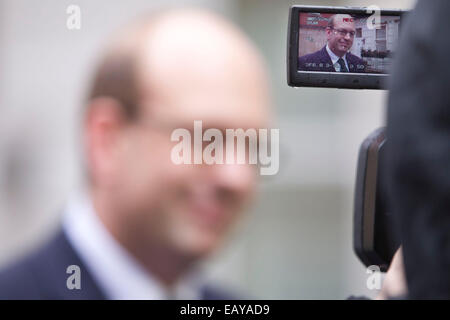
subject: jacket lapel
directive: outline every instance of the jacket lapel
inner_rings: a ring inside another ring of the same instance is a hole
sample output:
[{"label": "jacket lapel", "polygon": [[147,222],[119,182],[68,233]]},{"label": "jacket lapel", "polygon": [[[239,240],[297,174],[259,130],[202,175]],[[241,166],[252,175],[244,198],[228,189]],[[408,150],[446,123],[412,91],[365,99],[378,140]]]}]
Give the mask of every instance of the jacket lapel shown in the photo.
[{"label": "jacket lapel", "polygon": [[[69,242],[64,232],[61,229],[46,246],[38,253],[39,255],[35,260],[34,258],[32,267],[37,277],[37,284],[44,296],[43,299],[70,300],[85,300],[101,300],[106,299],[98,287],[87,269]],[[71,272],[67,273],[67,268],[73,265],[78,266],[80,270],[80,279],[81,289],[74,289],[70,290],[67,285],[68,278],[74,273]]]}]

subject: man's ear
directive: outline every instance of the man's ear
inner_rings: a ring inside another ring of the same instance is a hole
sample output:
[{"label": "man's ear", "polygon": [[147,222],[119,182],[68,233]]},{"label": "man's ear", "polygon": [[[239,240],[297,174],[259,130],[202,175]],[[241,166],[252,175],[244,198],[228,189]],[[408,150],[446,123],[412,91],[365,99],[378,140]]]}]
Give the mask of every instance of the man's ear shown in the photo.
[{"label": "man's ear", "polygon": [[330,27],[327,27],[326,30],[327,39],[328,41],[332,30]]},{"label": "man's ear", "polygon": [[99,97],[90,101],[86,112],[84,127],[84,136],[88,169],[94,183],[108,183],[108,180],[114,177],[117,160],[120,155],[119,148],[120,139],[126,124],[126,120],[124,116],[123,108],[119,101],[108,97]]}]

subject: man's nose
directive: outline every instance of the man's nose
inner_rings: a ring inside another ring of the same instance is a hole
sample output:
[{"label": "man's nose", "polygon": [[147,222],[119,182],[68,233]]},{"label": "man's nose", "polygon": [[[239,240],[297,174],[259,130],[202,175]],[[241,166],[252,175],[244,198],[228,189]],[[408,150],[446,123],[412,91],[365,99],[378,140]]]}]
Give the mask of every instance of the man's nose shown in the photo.
[{"label": "man's nose", "polygon": [[256,169],[255,165],[243,164],[215,164],[210,167],[208,171],[209,176],[214,179],[214,183],[219,187],[226,189],[230,191],[241,193],[245,193],[251,191],[255,183],[256,177]]}]

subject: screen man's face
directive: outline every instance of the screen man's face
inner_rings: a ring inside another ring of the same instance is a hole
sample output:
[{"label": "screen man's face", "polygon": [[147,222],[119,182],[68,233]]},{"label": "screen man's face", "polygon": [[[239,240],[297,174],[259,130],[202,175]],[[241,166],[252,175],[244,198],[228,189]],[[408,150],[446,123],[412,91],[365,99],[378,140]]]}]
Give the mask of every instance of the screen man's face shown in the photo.
[{"label": "screen man's face", "polygon": [[329,47],[337,56],[341,57],[351,49],[356,31],[354,23],[352,17],[347,15],[337,15],[334,20],[334,28],[327,28],[327,38]]}]

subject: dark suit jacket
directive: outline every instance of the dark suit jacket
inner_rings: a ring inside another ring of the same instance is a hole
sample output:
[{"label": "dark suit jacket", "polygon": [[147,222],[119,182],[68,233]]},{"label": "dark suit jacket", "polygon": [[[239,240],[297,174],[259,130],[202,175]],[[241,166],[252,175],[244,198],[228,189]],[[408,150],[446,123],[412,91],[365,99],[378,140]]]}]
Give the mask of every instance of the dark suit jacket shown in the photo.
[{"label": "dark suit jacket", "polygon": [[[70,300],[74,299],[93,300],[101,300],[105,299],[104,293],[99,288],[79,257],[72,247],[63,231],[59,231],[51,240],[42,247],[26,257],[10,266],[0,272],[0,299],[29,300]],[[78,265],[81,270],[81,290],[69,290],[66,285],[66,281],[70,275],[66,273],[67,267],[71,265]],[[202,298],[206,300],[224,300],[237,299],[232,295],[211,287],[204,287],[202,291]]]},{"label": "dark suit jacket", "polygon": [[[299,57],[298,62],[298,70],[303,71],[313,71],[332,72],[336,72],[333,66],[332,61],[326,49],[326,45],[322,49],[316,52]],[[361,73],[365,71],[366,63],[365,61],[349,52],[347,52],[346,56],[349,72],[356,73]]]}]

